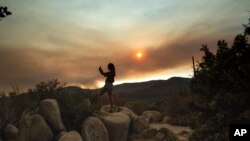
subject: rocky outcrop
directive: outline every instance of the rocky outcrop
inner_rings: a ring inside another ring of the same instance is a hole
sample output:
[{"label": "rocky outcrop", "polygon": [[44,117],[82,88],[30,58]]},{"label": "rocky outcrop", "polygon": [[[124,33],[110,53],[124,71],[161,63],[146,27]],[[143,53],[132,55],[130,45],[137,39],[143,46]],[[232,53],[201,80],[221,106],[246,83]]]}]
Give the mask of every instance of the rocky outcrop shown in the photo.
[{"label": "rocky outcrop", "polygon": [[[114,106],[114,112],[117,113],[125,114],[129,116],[129,117],[133,117],[137,115],[133,112],[133,111],[126,107],[118,106]],[[105,105],[101,107],[100,111],[104,114],[109,115],[107,114],[112,114],[108,112],[110,111],[110,105]]]},{"label": "rocky outcrop", "polygon": [[84,140],[89,141],[109,141],[109,136],[107,130],[105,126],[101,120],[95,117],[88,117],[82,124],[81,130],[81,134]]},{"label": "rocky outcrop", "polygon": [[[167,128],[161,128],[156,135],[155,138],[159,138],[163,137],[164,140],[172,141],[176,141],[177,139],[177,138],[173,132]],[[163,135],[161,136],[159,135]],[[163,136],[164,135],[164,138]]]},{"label": "rocky outcrop", "polygon": [[44,118],[46,121],[50,126],[54,132],[58,133],[62,131],[66,131],[65,127],[62,121],[60,111],[59,106],[56,100],[54,99],[46,99],[42,101],[41,101],[39,109],[41,114]]},{"label": "rocky outcrop", "polygon": [[78,132],[74,131],[69,131],[71,132],[68,132],[64,134],[63,134],[59,140],[60,141],[83,141],[81,136]]},{"label": "rocky outcrop", "polygon": [[[163,139],[167,136],[163,133],[161,132],[159,132],[154,136],[154,140],[155,139],[159,141],[163,141]],[[172,140],[171,139],[171,141],[172,141]]]},{"label": "rocky outcrop", "polygon": [[63,135],[67,133],[66,131],[61,131],[61,132],[54,136],[54,141],[59,141],[59,140]]},{"label": "rocky outcrop", "polygon": [[11,124],[7,124],[3,132],[3,138],[6,140],[15,140],[18,134],[18,130],[15,126]]},{"label": "rocky outcrop", "polygon": [[131,124],[132,132],[136,133],[140,133],[149,127],[149,124],[147,120],[144,116],[136,116],[132,119],[131,123],[132,122]]},{"label": "rocky outcrop", "polygon": [[127,136],[130,123],[130,117],[128,115],[120,113],[114,113],[103,116],[102,115],[101,119],[106,127],[109,134],[109,137],[110,141],[125,141],[127,140]]},{"label": "rocky outcrop", "polygon": [[31,116],[27,115],[26,114],[20,122],[20,127],[17,139],[17,141],[51,141],[52,139],[52,132],[48,125],[47,124],[42,116],[38,114],[36,114]]},{"label": "rocky outcrop", "polygon": [[160,112],[156,111],[145,111],[145,113],[144,111],[142,115],[146,118],[146,119],[148,122],[149,123],[153,123],[160,122],[162,118],[162,114]]},{"label": "rocky outcrop", "polygon": [[166,137],[165,139],[172,141],[170,140],[177,140],[186,141],[190,140],[188,139],[192,133],[192,131],[189,127],[181,126],[177,126],[169,124],[157,123],[153,123],[152,125],[151,123],[149,128],[152,128],[158,130],[158,131],[163,133]]},{"label": "rocky outcrop", "polygon": [[170,116],[166,116],[162,119],[162,123],[169,123],[170,118],[168,117]]},{"label": "rocky outcrop", "polygon": [[156,135],[158,131],[157,130],[153,128],[149,128],[149,129],[143,131],[142,133],[142,137],[147,138],[152,138]]}]

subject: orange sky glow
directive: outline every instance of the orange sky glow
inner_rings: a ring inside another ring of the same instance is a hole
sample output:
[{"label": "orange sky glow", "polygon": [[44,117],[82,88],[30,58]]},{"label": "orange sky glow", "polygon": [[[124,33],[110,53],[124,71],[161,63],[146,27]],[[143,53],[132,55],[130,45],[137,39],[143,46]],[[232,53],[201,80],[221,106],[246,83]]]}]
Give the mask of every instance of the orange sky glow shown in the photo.
[{"label": "orange sky glow", "polygon": [[84,88],[99,88],[103,86],[105,79],[98,71],[99,65],[107,72],[107,64],[111,62],[115,64],[116,72],[115,84],[146,81],[160,79],[167,79],[174,76],[187,77],[192,77],[192,55],[197,62],[202,56],[200,50],[201,44],[207,44],[212,51],[216,51],[216,45],[218,40],[223,39],[231,43],[235,35],[240,33],[243,29],[242,24],[246,23],[249,17],[249,10],[250,0],[219,0],[204,1],[190,0],[188,1],[180,0],[156,1],[152,0],[113,0],[109,1],[101,0],[76,0],[72,1],[62,0],[58,1],[44,0],[40,1],[36,0],[6,0],[0,2],[1,7],[6,5],[13,14],[5,18],[0,21],[0,91],[12,91],[11,84],[17,83],[21,91],[27,91],[28,88],[32,88],[39,82],[55,78],[70,85],[75,85]]}]

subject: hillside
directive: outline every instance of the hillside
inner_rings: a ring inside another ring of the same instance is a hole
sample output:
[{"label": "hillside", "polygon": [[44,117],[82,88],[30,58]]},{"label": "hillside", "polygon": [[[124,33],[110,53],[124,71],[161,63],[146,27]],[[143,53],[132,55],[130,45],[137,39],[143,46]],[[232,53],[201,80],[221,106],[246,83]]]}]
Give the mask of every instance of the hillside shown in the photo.
[{"label": "hillside", "polygon": [[125,98],[134,99],[160,99],[169,95],[178,93],[181,89],[183,91],[188,89],[189,82],[190,80],[189,78],[173,77],[167,80],[156,80],[144,82],[136,83],[127,83],[115,86],[114,89],[114,94],[117,95],[121,96]]},{"label": "hillside", "polygon": [[[113,90],[114,95],[120,96],[123,98],[134,100],[138,99],[142,100],[143,99],[147,99],[156,100],[161,99],[169,95],[175,94],[179,92],[180,90],[185,91],[183,90],[188,90],[188,87],[190,79],[189,78],[173,77],[167,80],[155,80],[143,82],[133,83],[127,83],[116,85],[114,87],[114,92]],[[99,92],[99,89],[94,90],[88,89],[82,89],[78,87],[72,86],[70,86],[65,88],[66,91],[71,94],[78,93],[80,93],[95,94]]]}]

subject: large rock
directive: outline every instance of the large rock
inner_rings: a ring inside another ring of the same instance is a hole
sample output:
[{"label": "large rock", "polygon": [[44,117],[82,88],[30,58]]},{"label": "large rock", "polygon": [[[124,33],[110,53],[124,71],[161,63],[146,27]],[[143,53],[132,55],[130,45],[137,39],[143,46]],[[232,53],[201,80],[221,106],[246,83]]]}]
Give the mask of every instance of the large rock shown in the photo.
[{"label": "large rock", "polygon": [[[114,109],[113,109],[115,113],[120,113],[128,115],[130,117],[136,116],[136,115],[133,111],[126,107],[118,106],[114,106]],[[110,109],[110,105],[105,105],[101,107],[100,111],[104,114],[112,114],[108,112],[111,110]]]},{"label": "large rock", "polygon": [[162,140],[166,137],[164,133],[160,132],[158,132],[154,137],[155,139],[159,141],[164,141]]},{"label": "large rock", "polygon": [[101,120],[95,117],[89,117],[83,122],[81,130],[81,134],[84,140],[89,141],[109,141],[109,136],[106,128]]},{"label": "large rock", "polygon": [[20,127],[17,139],[17,141],[51,141],[52,139],[52,132],[51,130],[45,121],[43,117],[38,114],[34,114],[36,115],[30,116],[28,115],[23,117],[20,122]]},{"label": "large rock", "polygon": [[68,132],[64,134],[63,134],[59,140],[60,141],[83,141],[81,136],[78,132],[74,131],[69,131],[71,132]]},{"label": "large rock", "polygon": [[169,123],[170,119],[170,117],[169,116],[165,116],[162,120],[162,123]]},{"label": "large rock", "polygon": [[102,116],[101,119],[106,127],[109,134],[109,137],[110,141],[127,141],[127,137],[130,121],[130,117],[128,115],[120,113],[113,113],[105,116]]},{"label": "large rock", "polygon": [[153,128],[148,128],[150,129],[145,130],[142,132],[142,136],[145,138],[152,138],[156,135],[158,131],[157,130]]},{"label": "large rock", "polygon": [[119,110],[118,113],[126,114],[127,115],[131,118],[135,118],[133,117],[137,116],[133,111],[126,107],[119,106],[118,109]]},{"label": "large rock", "polygon": [[11,139],[15,140],[18,134],[18,130],[15,126],[11,124],[7,124],[3,132],[3,136],[5,140],[11,140]]},{"label": "large rock", "polygon": [[144,111],[142,115],[146,118],[146,119],[149,123],[153,123],[160,122],[162,118],[162,114],[160,112],[156,111],[145,111],[145,113]]},{"label": "large rock", "polygon": [[67,133],[67,131],[61,131],[61,132],[54,136],[54,137],[53,141],[59,141],[59,140],[63,135]]},{"label": "large rock", "polygon": [[66,129],[62,121],[59,107],[57,101],[54,99],[46,99],[42,101],[41,100],[40,107],[40,112],[41,114],[47,122],[54,132],[58,133],[62,131],[66,131]]},{"label": "large rock", "polygon": [[164,128],[164,127],[160,129],[159,132],[159,133],[163,133],[164,134],[166,138],[165,139],[169,141],[176,141],[177,139],[173,132],[167,128]]},{"label": "large rock", "polygon": [[147,120],[144,116],[135,116],[131,122],[133,123],[131,123],[132,131],[135,133],[140,133],[149,127],[149,124]]}]

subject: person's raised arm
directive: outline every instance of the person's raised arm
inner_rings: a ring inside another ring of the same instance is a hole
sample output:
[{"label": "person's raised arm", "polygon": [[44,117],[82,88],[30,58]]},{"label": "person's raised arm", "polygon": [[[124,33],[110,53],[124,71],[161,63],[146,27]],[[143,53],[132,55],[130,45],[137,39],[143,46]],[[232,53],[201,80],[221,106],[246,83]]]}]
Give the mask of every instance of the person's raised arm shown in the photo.
[{"label": "person's raised arm", "polygon": [[100,65],[99,70],[99,71],[102,75],[106,76],[107,74],[108,73],[104,73]]}]

